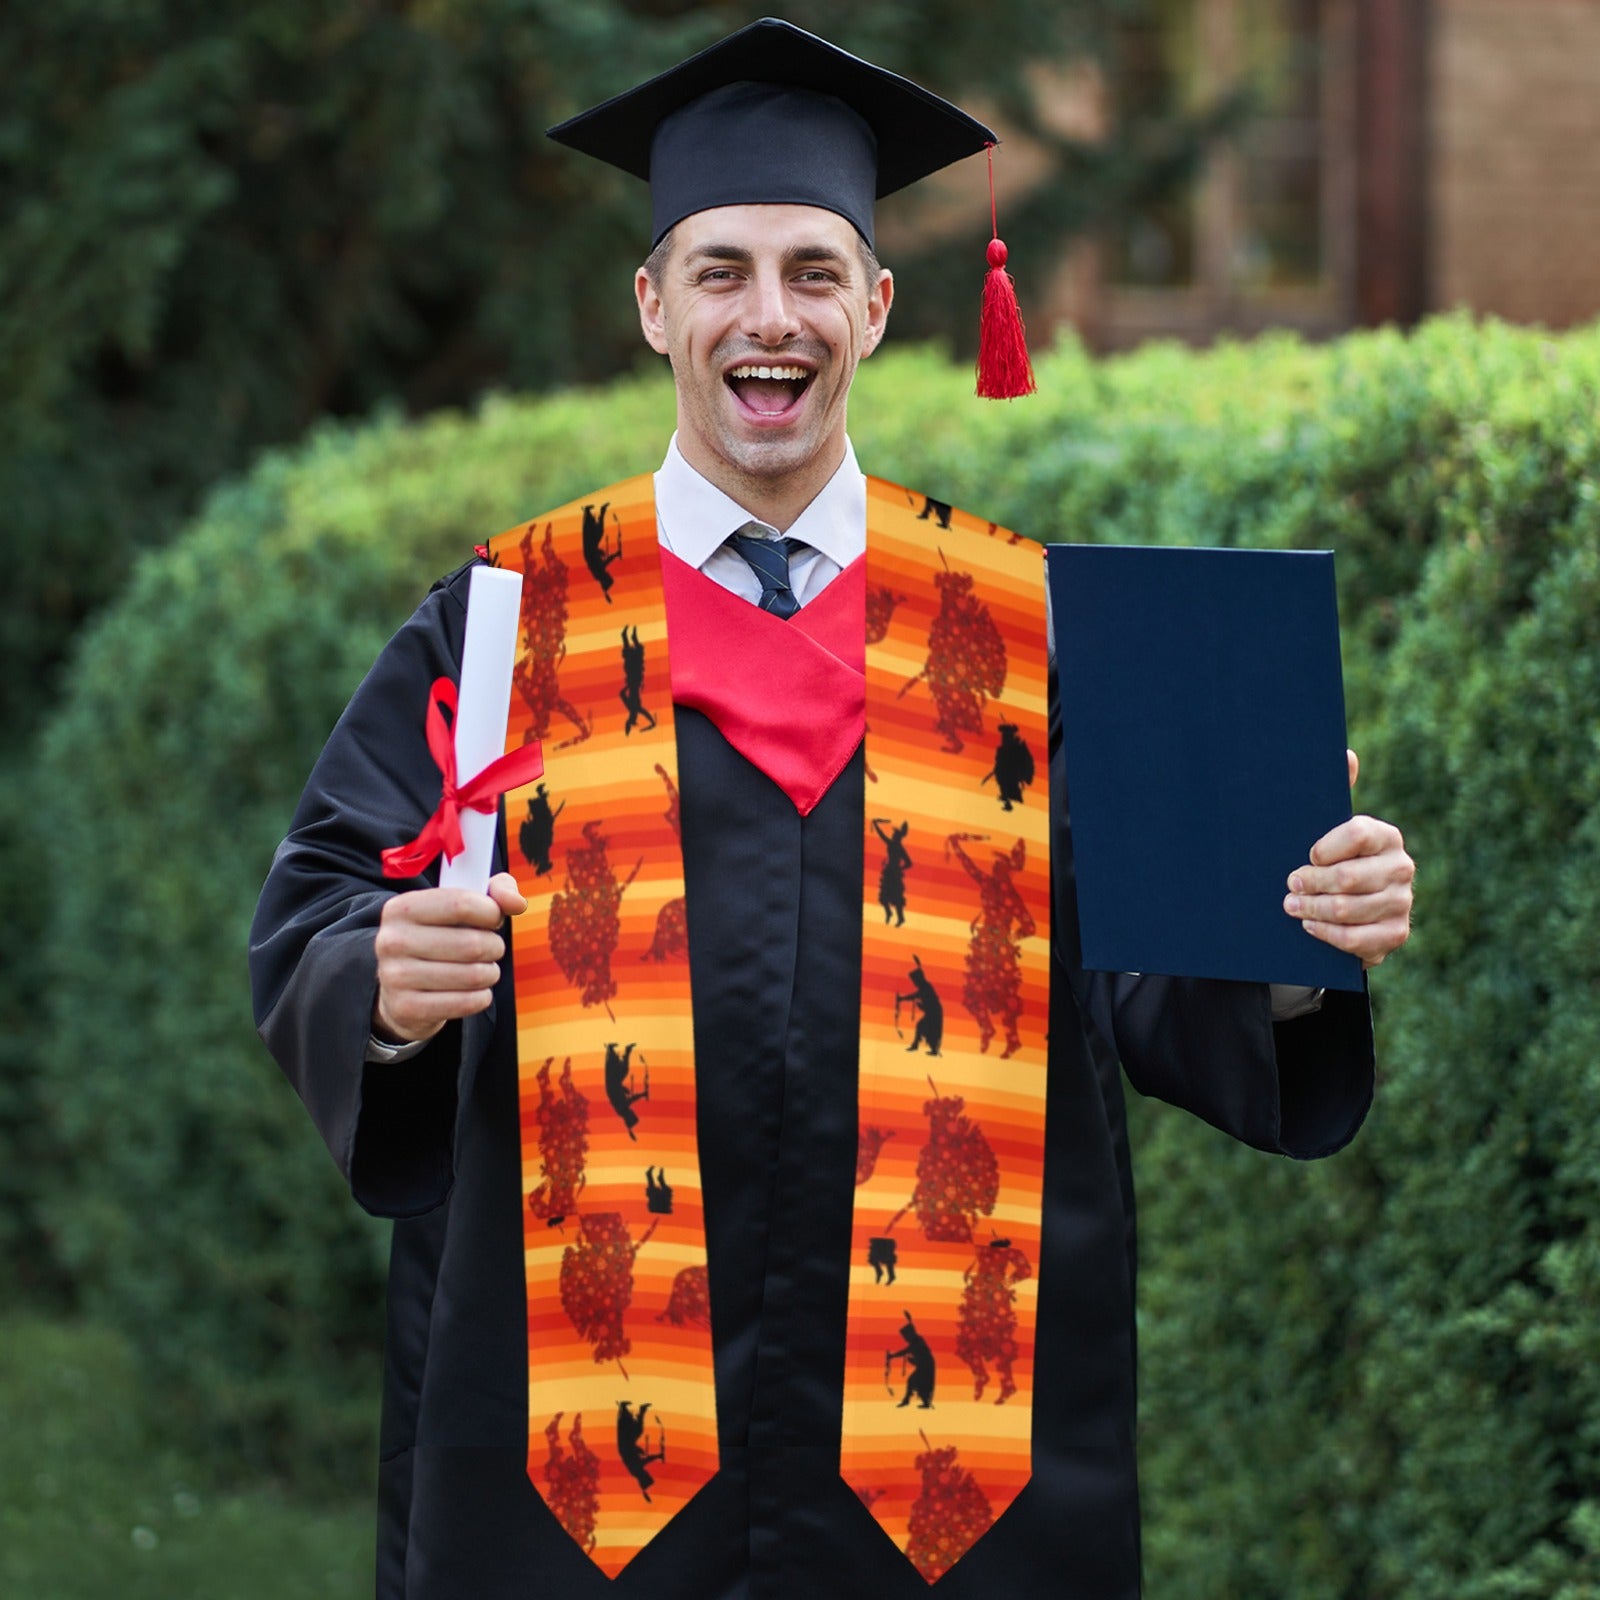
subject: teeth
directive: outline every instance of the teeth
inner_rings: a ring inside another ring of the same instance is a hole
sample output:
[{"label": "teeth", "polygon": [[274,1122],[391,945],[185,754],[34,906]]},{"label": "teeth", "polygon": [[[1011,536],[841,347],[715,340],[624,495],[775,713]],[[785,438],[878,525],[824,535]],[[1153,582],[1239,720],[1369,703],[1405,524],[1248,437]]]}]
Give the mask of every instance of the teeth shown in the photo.
[{"label": "teeth", "polygon": [[764,366],[747,365],[733,369],[728,376],[735,379],[770,379],[802,381],[808,377],[807,370],[796,366]]}]

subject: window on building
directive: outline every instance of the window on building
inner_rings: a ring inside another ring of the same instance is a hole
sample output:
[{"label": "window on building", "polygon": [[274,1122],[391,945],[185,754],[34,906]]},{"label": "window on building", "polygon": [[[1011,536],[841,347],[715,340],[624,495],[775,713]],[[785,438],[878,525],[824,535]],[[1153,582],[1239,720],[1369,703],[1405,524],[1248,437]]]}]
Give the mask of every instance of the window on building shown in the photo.
[{"label": "window on building", "polygon": [[1163,119],[1195,113],[1231,94],[1241,94],[1248,111],[1237,132],[1216,144],[1191,188],[1121,219],[1103,242],[1095,334],[1102,343],[1121,344],[1164,331],[1196,337],[1281,323],[1327,333],[1349,324],[1352,313],[1352,209],[1354,178],[1354,0],[1150,0],[1121,32],[1113,73],[1114,114],[1159,129]]}]

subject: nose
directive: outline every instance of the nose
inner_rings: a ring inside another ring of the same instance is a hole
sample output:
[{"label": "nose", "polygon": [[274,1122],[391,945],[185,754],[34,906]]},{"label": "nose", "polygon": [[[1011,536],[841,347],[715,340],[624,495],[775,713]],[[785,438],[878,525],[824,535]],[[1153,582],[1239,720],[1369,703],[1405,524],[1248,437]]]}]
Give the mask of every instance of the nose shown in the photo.
[{"label": "nose", "polygon": [[777,348],[799,334],[800,327],[793,296],[780,271],[759,271],[752,280],[748,302],[746,332],[752,339],[769,348]]}]

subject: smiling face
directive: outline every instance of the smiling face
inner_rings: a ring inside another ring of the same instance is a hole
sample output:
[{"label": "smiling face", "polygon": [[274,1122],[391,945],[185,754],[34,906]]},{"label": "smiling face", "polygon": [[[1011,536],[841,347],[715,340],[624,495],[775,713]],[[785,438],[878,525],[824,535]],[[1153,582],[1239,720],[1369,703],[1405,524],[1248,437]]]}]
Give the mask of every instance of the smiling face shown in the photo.
[{"label": "smiling face", "polygon": [[783,530],[803,510],[843,460],[848,393],[857,365],[880,341],[892,297],[892,277],[881,269],[870,270],[861,238],[844,218],[815,206],[763,205],[727,206],[693,214],[678,224],[658,282],[642,267],[635,279],[642,327],[648,343],[671,361],[676,385],[679,447],[688,463],[748,509]]}]

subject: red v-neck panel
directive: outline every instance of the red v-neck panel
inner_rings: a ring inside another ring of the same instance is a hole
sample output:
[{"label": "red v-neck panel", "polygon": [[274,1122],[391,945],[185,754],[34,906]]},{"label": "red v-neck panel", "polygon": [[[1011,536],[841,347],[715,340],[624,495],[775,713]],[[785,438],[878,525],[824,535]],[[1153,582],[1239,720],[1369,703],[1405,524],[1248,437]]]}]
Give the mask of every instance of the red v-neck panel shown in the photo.
[{"label": "red v-neck panel", "polygon": [[669,630],[669,653],[674,701],[705,713],[730,744],[781,787],[804,816],[815,807],[861,742],[865,725],[865,559],[860,557],[787,621],[762,611],[663,549],[661,563]]},{"label": "red v-neck panel", "polygon": [[859,556],[816,596],[807,602],[785,625],[792,630],[797,627],[836,657],[862,681],[861,715],[864,728],[865,629],[865,554]]}]

